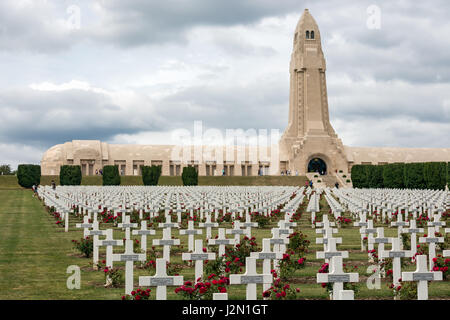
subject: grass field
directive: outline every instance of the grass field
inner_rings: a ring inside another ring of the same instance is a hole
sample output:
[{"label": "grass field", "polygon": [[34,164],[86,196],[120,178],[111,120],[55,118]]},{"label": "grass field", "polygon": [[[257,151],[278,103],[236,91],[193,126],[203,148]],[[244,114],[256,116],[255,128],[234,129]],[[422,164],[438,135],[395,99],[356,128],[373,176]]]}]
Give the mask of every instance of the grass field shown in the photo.
[{"label": "grass field", "polygon": [[[262,186],[266,185],[299,186],[297,185],[303,186],[307,178],[303,176],[247,176],[243,177],[235,176],[232,177],[228,176],[199,176],[199,185],[211,185],[224,186],[228,185],[243,186]],[[16,176],[0,176],[0,189],[11,189],[22,188],[18,185]],[[159,185],[178,186],[182,186],[182,181],[180,176],[161,176],[159,180]],[[141,176],[121,176],[121,185],[143,185],[142,178]],[[102,185],[102,176],[83,176],[81,185],[94,185],[98,186]],[[50,185],[53,179],[57,185],[59,185],[59,176],[41,176],[41,185]]]},{"label": "grass field", "polygon": [[[120,299],[125,288],[104,288],[104,272],[92,270],[92,259],[83,258],[79,252],[74,249],[71,240],[82,238],[82,231],[73,227],[79,221],[74,218],[70,222],[69,232],[65,233],[63,228],[56,225],[53,217],[45,209],[40,201],[32,196],[32,191],[22,189],[0,188],[0,299]],[[323,246],[315,244],[315,234],[309,223],[310,215],[304,212],[297,229],[308,235],[311,242],[311,252],[307,254],[306,267],[296,272],[291,281],[291,286],[300,288],[300,299],[327,299],[326,291],[315,281],[315,276],[323,261],[315,259],[315,251]],[[383,278],[380,290],[369,290],[366,285],[368,261],[366,253],[360,251],[360,236],[357,228],[340,228],[338,236],[343,238],[343,245],[339,246],[339,250],[348,250],[351,258],[343,260],[350,265],[357,265],[360,276],[360,290],[356,299],[392,299],[392,294]],[[430,299],[450,299],[450,281],[430,283],[429,290]],[[81,290],[68,290],[65,284],[70,274],[65,273],[70,265],[78,265],[81,269]],[[195,271],[181,260],[181,254],[184,250],[178,250],[172,255],[171,262],[184,266],[181,274],[185,276],[185,280],[193,280]],[[256,236],[258,247],[261,248],[262,237],[270,237],[270,228],[275,227],[275,223],[264,228],[253,229],[252,235]],[[245,299],[245,287],[232,285],[228,289],[230,299]],[[151,275],[149,270],[135,269],[134,275],[136,284],[139,275]],[[174,292],[172,288],[168,288],[168,299],[181,299]],[[396,229],[385,228],[386,237],[396,235]],[[124,233],[119,229],[115,229],[114,234],[115,239],[121,239]],[[158,228],[156,236],[148,237],[148,246],[151,247],[151,238],[161,238],[162,234]],[[187,248],[187,236],[181,236],[181,245]],[[414,270],[415,266],[409,265],[401,271]],[[262,271],[261,263],[258,262],[258,272]],[[124,268],[120,263],[115,263],[115,267]],[[106,253],[101,248],[101,260]],[[261,299],[262,287],[257,290]],[[178,232],[174,229],[172,235],[178,236]],[[322,211],[327,212],[328,208],[324,206]],[[222,226],[229,228],[229,223]]]}]

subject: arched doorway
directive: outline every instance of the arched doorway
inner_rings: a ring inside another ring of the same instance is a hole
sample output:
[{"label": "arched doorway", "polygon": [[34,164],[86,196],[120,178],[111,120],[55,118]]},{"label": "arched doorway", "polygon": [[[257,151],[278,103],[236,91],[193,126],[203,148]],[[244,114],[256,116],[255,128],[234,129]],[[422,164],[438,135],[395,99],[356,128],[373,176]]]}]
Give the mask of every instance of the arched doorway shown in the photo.
[{"label": "arched doorway", "polygon": [[308,164],[308,172],[316,172],[320,174],[325,175],[327,172],[327,166],[324,160],[323,160],[319,158],[312,158]]}]

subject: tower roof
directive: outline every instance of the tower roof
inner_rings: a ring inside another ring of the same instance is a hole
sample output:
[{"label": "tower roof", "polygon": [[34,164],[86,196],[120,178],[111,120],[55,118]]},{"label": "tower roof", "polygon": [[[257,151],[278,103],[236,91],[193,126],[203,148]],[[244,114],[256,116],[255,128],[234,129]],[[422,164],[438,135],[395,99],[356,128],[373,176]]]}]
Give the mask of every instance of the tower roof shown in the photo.
[{"label": "tower roof", "polygon": [[297,25],[296,30],[295,32],[301,35],[304,35],[306,31],[311,31],[311,30],[315,32],[317,39],[320,39],[320,34],[317,22],[315,20],[311,14],[310,13],[308,9],[305,9]]}]

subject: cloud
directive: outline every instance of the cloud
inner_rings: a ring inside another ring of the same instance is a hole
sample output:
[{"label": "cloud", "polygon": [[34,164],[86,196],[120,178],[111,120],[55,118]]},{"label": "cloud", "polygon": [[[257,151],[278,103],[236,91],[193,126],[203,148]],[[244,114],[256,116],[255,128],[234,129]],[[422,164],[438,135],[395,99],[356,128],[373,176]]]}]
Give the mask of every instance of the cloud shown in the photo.
[{"label": "cloud", "polygon": [[[449,2],[442,0],[423,2],[401,1],[391,2],[334,0],[324,1],[217,1],[183,0],[155,1],[133,0],[125,1],[77,0],[81,15],[81,27],[78,31],[68,28],[68,8],[75,1],[27,0],[2,0],[0,4],[0,113],[0,144],[4,147],[0,158],[21,163],[19,150],[39,152],[55,144],[76,139],[97,139],[117,143],[156,143],[170,140],[170,131],[179,128],[192,129],[193,121],[202,120],[204,128],[283,129],[287,126],[289,102],[289,63],[295,27],[304,8],[308,7],[319,24],[327,66],[328,96],[331,122],[346,145],[363,146],[448,147],[450,115],[450,43]],[[381,10],[381,30],[367,29],[367,6],[378,3]]]},{"label": "cloud", "polygon": [[[158,129],[158,120],[152,117],[152,109],[147,97],[130,91],[111,92],[101,89],[92,87],[87,83],[72,82],[59,85],[50,83],[34,84],[29,88],[4,90],[0,91],[0,112],[2,116],[0,120],[0,141],[6,141],[10,143],[24,143],[42,146],[46,146],[76,139],[109,139],[113,134],[135,132],[143,128],[150,129]],[[132,106],[136,113],[129,113]]]}]

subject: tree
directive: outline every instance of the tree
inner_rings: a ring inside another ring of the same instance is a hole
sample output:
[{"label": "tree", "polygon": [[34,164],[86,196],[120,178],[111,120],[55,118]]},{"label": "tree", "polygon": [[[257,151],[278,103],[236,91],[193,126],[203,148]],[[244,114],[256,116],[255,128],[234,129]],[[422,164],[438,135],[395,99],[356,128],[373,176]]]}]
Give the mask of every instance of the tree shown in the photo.
[{"label": "tree", "polygon": [[383,174],[384,166],[382,165],[373,165],[368,167],[369,176],[368,177],[370,188],[382,188],[384,187],[383,178]]},{"label": "tree", "polygon": [[11,169],[11,166],[8,164],[3,164],[5,165],[0,165],[0,175],[12,175],[13,173]]},{"label": "tree", "polygon": [[383,183],[385,188],[404,188],[404,163],[396,163],[392,164],[384,165],[383,176]]},{"label": "tree", "polygon": [[154,165],[150,166],[142,166],[142,176],[143,184],[147,186],[148,185],[158,185],[158,182],[161,175],[162,167],[161,165],[157,166]]},{"label": "tree", "polygon": [[424,177],[427,189],[444,189],[446,184],[447,168],[447,163],[443,162],[428,162],[424,164]]},{"label": "tree", "polygon": [[62,165],[60,169],[60,176],[59,174],[60,181],[60,185],[81,185],[82,178],[81,167],[82,166],[76,165]]},{"label": "tree", "polygon": [[409,163],[405,164],[405,187],[411,189],[426,189],[426,184],[424,176],[424,163]]},{"label": "tree", "polygon": [[108,165],[103,167],[103,173],[102,177],[104,186],[113,185],[120,185],[121,181],[121,176],[120,178],[119,170],[117,165]]},{"label": "tree", "polygon": [[194,186],[198,185],[198,174],[197,170],[193,167],[185,167],[183,168],[182,177],[183,185],[186,186]]},{"label": "tree", "polygon": [[40,165],[25,164],[21,164],[18,166],[17,175],[18,181],[19,185],[20,185],[25,188],[31,188],[34,184],[38,185],[40,183],[41,173],[41,169]]}]

